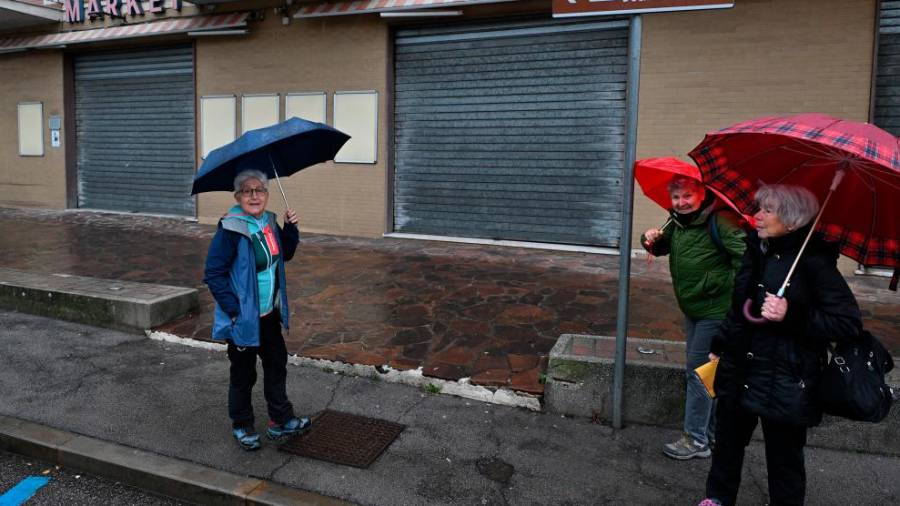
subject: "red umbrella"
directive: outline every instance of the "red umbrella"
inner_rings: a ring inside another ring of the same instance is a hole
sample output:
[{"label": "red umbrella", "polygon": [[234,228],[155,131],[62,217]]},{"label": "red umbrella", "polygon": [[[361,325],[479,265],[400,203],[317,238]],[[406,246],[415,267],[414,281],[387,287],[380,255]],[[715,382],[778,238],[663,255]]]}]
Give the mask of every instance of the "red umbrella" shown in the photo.
[{"label": "red umbrella", "polygon": [[[645,195],[664,209],[668,210],[672,208],[672,203],[668,188],[669,183],[676,176],[683,176],[702,181],[700,170],[695,166],[674,157],[658,157],[638,160],[635,164],[635,178]],[[741,215],[740,210],[730,199],[715,188],[708,185],[706,187],[720,199]],[[753,223],[751,216],[743,216],[748,222]]]},{"label": "red umbrella", "polygon": [[[801,114],[792,116],[762,118],[745,122],[711,133],[690,153],[707,183],[724,193],[746,214],[756,213],[754,193],[761,184],[793,184],[808,188],[824,203],[813,228],[824,235],[824,239],[839,242],[841,253],[866,266],[900,267],[900,150],[897,137],[870,124],[841,120],[821,114]],[[833,196],[837,204],[827,207]]]},{"label": "red umbrella", "polygon": [[693,165],[674,157],[660,157],[638,160],[635,164],[635,178],[645,195],[664,209],[672,208],[672,202],[669,194],[668,185],[675,176],[682,175],[700,181],[702,180],[699,169]]}]

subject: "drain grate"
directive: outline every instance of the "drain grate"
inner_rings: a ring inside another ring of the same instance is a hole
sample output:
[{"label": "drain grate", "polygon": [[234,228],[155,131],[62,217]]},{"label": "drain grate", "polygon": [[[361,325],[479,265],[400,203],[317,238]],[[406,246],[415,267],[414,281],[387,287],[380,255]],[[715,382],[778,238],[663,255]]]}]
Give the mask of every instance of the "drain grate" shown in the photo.
[{"label": "drain grate", "polygon": [[285,452],[344,465],[366,468],[384,451],[405,428],[403,425],[388,421],[329,410],[325,410],[316,416],[310,430],[294,436],[280,446],[279,450]]}]

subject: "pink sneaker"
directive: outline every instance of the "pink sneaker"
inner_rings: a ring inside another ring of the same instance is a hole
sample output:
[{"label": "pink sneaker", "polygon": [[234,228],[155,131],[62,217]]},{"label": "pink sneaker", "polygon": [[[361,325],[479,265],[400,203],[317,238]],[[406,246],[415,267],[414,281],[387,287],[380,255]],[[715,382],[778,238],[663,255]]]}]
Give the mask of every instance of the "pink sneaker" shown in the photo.
[{"label": "pink sneaker", "polygon": [[715,499],[711,498],[706,498],[699,503],[698,506],[722,506],[721,502]]}]

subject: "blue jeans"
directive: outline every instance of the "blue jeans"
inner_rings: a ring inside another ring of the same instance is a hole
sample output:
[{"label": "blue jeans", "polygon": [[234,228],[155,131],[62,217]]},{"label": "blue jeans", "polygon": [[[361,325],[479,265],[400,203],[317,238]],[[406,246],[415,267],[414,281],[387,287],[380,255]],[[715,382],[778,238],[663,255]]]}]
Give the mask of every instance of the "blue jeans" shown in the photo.
[{"label": "blue jeans", "polygon": [[721,320],[696,320],[686,317],[685,322],[686,348],[686,394],[684,428],[684,432],[691,436],[697,442],[707,445],[714,434],[715,417],[713,416],[714,400],[710,398],[704,386],[694,373],[694,369],[709,361],[708,357],[712,340],[717,333],[721,324]]}]

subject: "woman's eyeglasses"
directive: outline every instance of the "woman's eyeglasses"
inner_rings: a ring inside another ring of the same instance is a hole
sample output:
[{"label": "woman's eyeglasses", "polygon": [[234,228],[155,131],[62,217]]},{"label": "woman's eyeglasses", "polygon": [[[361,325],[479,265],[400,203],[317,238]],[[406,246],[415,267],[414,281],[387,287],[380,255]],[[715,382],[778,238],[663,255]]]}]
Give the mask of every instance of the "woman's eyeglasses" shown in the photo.
[{"label": "woman's eyeglasses", "polygon": [[265,188],[254,188],[250,189],[243,189],[236,192],[242,196],[242,197],[246,198],[250,198],[257,195],[262,196],[266,195],[269,191]]}]

